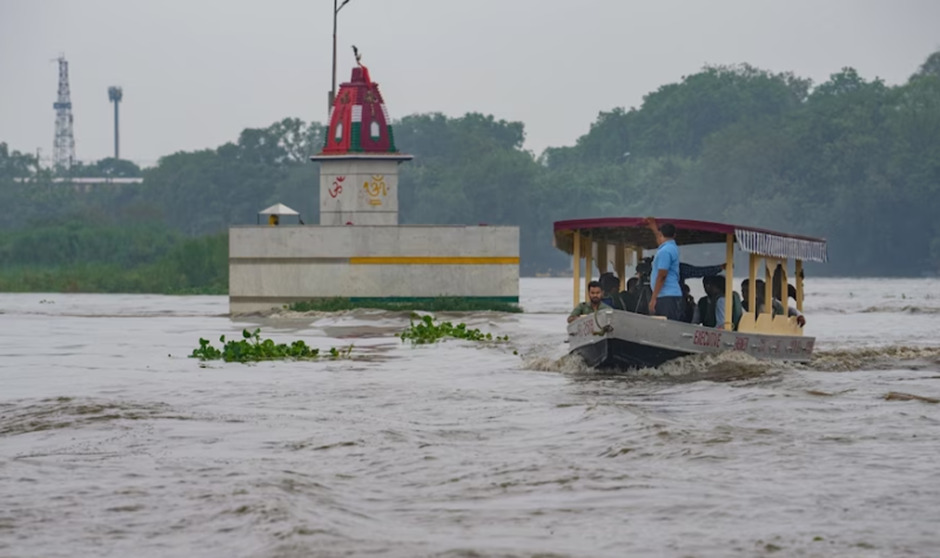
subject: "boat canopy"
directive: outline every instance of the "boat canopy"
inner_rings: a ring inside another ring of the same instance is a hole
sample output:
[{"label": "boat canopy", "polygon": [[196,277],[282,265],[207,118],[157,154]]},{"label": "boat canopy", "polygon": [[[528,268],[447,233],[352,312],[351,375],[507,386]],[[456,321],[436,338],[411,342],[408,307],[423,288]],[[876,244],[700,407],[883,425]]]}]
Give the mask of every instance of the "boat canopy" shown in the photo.
[{"label": "boat canopy", "polygon": [[[749,253],[778,258],[823,262],[828,261],[827,240],[751,227],[696,220],[656,218],[657,224],[672,223],[676,228],[676,244],[683,245],[717,243],[726,243],[729,234],[733,236],[740,249]],[[610,245],[620,244],[645,249],[654,249],[658,247],[655,237],[648,227],[645,217],[616,217],[558,221],[554,223],[554,243],[557,248],[572,255],[574,233],[577,232],[595,242],[604,242]]]}]

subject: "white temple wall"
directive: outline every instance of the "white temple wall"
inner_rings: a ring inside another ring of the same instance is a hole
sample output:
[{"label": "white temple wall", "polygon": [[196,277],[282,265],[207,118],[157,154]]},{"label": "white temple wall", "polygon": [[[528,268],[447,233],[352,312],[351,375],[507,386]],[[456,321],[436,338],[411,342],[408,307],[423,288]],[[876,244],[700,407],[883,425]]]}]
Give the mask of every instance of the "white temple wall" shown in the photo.
[{"label": "white temple wall", "polygon": [[397,225],[399,208],[398,195],[398,167],[400,160],[371,160],[364,157],[358,159],[320,160],[320,224],[326,226],[340,226],[349,223],[356,225]]},{"label": "white temple wall", "polygon": [[230,313],[237,314],[263,311],[290,303],[328,297],[392,299],[404,299],[445,296],[489,298],[518,303],[519,257],[519,229],[515,227],[481,226],[357,226],[248,226],[231,228],[229,235],[229,285]]}]

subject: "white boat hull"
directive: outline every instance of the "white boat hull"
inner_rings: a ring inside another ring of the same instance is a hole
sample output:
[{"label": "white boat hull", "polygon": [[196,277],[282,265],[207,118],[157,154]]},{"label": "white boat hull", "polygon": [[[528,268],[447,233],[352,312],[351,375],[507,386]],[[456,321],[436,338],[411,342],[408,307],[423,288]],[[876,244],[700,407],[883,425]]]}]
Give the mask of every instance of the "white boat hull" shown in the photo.
[{"label": "white boat hull", "polygon": [[658,366],[671,359],[694,354],[740,351],[759,359],[803,362],[811,360],[815,341],[813,337],[729,331],[617,310],[602,310],[595,314],[582,317],[568,325],[570,352],[579,354],[589,366],[600,368],[633,368]]}]

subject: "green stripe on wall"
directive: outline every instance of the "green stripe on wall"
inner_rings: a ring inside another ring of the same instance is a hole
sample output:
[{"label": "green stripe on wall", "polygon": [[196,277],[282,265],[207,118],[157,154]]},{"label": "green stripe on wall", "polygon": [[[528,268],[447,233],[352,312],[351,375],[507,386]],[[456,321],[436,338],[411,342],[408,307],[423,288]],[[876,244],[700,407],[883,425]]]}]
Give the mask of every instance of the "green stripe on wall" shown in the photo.
[{"label": "green stripe on wall", "polygon": [[508,303],[519,303],[519,296],[475,296],[471,297],[463,296],[459,297],[455,296],[441,296],[439,297],[349,297],[350,302],[400,302],[404,303],[423,302],[427,302],[444,299],[459,301],[465,300],[468,301],[488,301]]}]

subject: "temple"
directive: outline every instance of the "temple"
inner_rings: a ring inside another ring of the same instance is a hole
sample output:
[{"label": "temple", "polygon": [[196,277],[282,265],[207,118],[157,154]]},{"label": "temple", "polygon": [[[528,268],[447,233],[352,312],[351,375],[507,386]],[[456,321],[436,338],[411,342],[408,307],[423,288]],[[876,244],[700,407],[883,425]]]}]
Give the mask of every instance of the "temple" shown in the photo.
[{"label": "temple", "polygon": [[395,146],[392,125],[377,83],[371,81],[368,69],[361,65],[353,69],[350,82],[342,83],[331,110],[323,152],[311,158],[320,163],[320,225],[398,225],[398,164],[413,159],[411,155],[399,153]]},{"label": "temple", "polygon": [[330,114],[328,132],[321,156],[348,155],[352,153],[363,153],[374,154],[397,153],[394,142],[393,132],[388,113],[377,84],[371,81],[367,67],[361,66],[352,69],[352,76],[349,82],[341,84],[339,93],[336,97]]},{"label": "temple", "polygon": [[399,225],[398,168],[413,156],[398,152],[388,111],[377,84],[372,81],[368,69],[360,63],[352,69],[351,80],[341,84],[330,112],[328,129],[322,152],[310,158],[320,164],[319,200],[320,224],[272,225],[233,226],[229,233],[229,304],[231,315],[262,312],[296,302],[342,297],[366,306],[369,300],[403,302],[440,297],[474,299],[518,303],[519,261],[519,227],[474,225]]}]

